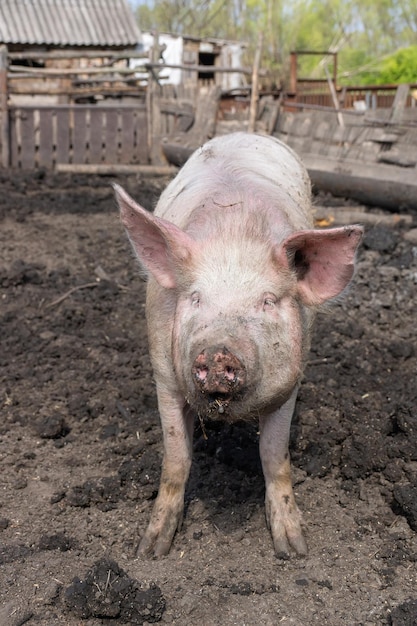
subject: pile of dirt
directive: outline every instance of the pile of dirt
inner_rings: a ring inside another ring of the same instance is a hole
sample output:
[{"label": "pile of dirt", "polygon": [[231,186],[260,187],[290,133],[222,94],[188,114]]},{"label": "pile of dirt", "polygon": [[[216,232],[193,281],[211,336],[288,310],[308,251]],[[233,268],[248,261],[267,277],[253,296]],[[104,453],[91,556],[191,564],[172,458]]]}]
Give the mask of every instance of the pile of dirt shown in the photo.
[{"label": "pile of dirt", "polygon": [[95,563],[82,580],[77,577],[65,591],[64,600],[67,609],[72,613],[81,618],[95,617],[99,618],[116,619],[121,623],[137,624],[142,625],[145,621],[151,623],[160,621],[165,609],[165,603],[160,590],[154,583],[149,589],[143,590],[138,582],[132,579],[111,559],[103,558]]},{"label": "pile of dirt", "polygon": [[[158,488],[162,447],[162,438],[147,347],[144,313],[144,288],[125,235],[119,223],[109,177],[2,173],[0,207],[0,306],[1,332],[0,377],[2,413],[0,428],[1,499],[0,506],[0,625],[68,626],[154,622],[203,625],[262,624],[402,625],[417,623],[417,395],[416,296],[417,274],[417,223],[369,227],[359,254],[356,280],[344,298],[319,317],[290,435],[296,497],[304,516],[309,556],[283,561],[275,558],[264,518],[264,485],[259,458],[257,425],[208,423],[203,434],[196,422],[193,466],[187,488],[185,520],[168,557],[147,561],[136,557],[137,542],[145,529]],[[167,180],[118,179],[139,202],[151,209]]]}]

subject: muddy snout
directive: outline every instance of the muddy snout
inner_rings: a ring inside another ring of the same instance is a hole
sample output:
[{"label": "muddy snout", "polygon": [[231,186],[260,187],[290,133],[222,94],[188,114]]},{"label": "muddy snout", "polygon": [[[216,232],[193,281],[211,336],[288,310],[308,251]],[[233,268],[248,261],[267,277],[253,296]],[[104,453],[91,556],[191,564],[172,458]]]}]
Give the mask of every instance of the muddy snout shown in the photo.
[{"label": "muddy snout", "polygon": [[224,346],[220,347],[216,346],[211,348],[204,349],[196,358],[193,364],[192,371],[194,383],[196,387],[200,392],[209,396],[208,399],[221,399],[222,397],[230,399],[241,391],[245,384],[246,380],[246,375],[245,368],[240,359]]}]

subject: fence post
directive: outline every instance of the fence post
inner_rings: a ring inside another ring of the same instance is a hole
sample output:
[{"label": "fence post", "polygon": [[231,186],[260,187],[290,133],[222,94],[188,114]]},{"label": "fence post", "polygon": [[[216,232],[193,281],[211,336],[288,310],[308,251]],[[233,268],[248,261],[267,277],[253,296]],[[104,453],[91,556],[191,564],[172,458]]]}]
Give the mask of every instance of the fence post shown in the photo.
[{"label": "fence post", "polygon": [[256,48],[252,74],[251,93],[248,128],[248,132],[255,132],[257,114],[259,97],[259,73],[261,61],[263,42],[263,32],[261,31],[258,36],[258,43]]},{"label": "fence post", "polygon": [[295,98],[297,94],[297,52],[294,51],[290,53],[290,78],[289,89],[291,96]]},{"label": "fence post", "polygon": [[148,127],[148,142],[149,160],[152,165],[159,165],[163,162],[162,155],[162,150],[160,145],[161,121],[160,105],[161,87],[158,81],[158,76],[159,72],[157,66],[160,56],[161,51],[159,43],[159,35],[157,31],[154,36],[153,45],[150,52],[150,65],[148,68],[148,80],[146,96]]},{"label": "fence post", "polygon": [[393,104],[391,110],[389,121],[399,123],[404,111],[410,89],[410,84],[400,84],[397,88]]},{"label": "fence post", "polygon": [[6,45],[0,45],[0,112],[1,120],[0,124],[1,160],[1,166],[8,168],[10,165],[10,146],[9,123],[8,98],[7,72],[8,62],[8,51]]}]

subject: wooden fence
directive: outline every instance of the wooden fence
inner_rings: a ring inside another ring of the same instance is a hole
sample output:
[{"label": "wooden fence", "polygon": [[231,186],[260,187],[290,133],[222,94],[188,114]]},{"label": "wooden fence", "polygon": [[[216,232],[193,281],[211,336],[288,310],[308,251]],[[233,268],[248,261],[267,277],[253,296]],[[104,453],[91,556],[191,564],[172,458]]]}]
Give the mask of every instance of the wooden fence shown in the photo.
[{"label": "wooden fence", "polygon": [[[163,139],[178,131],[183,132],[189,127],[198,127],[198,112],[201,87],[197,77],[201,71],[242,73],[247,74],[250,70],[243,68],[191,65],[169,65],[160,63],[160,47],[156,40],[150,61],[146,65],[132,68],[119,64],[140,55],[130,51],[92,51],[84,53],[91,63],[88,67],[79,67],[80,55],[73,51],[65,51],[8,53],[6,46],[0,46],[0,167],[30,169],[42,167],[51,168],[62,166],[142,166],[166,164],[161,145]],[[185,69],[197,78],[188,86],[159,85],[158,74],[165,66]],[[44,68],[10,64],[23,60],[45,61]],[[81,104],[79,100],[96,99],[98,94],[100,100],[92,104]],[[60,67],[62,59],[71,66]],[[146,90],[142,84],[144,80],[147,84]]]},{"label": "wooden fence", "polygon": [[142,105],[116,107],[112,106],[76,105],[30,106],[9,106],[9,165],[16,168],[29,169],[42,167],[51,168],[61,164],[147,164],[149,152],[148,148],[146,107]]},{"label": "wooden fence", "polygon": [[[356,107],[355,103],[361,102],[367,110],[374,109],[390,108],[393,106],[398,85],[371,85],[367,86],[359,86],[337,87],[337,97],[341,109],[352,109]],[[300,81],[296,85],[297,90],[293,93],[287,99],[300,105],[304,104],[308,105],[332,107],[334,104],[328,83],[316,81],[312,82]],[[408,109],[416,106],[416,100],[411,93],[417,89],[417,84],[411,84],[405,105]]]}]

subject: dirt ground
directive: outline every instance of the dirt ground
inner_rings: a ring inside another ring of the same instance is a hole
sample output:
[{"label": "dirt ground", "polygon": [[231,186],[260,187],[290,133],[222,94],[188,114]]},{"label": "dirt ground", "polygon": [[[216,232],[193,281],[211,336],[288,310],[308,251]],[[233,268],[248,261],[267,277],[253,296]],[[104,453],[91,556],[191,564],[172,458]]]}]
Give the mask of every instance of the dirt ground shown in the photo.
[{"label": "dirt ground", "polygon": [[[117,216],[109,178],[38,174],[0,175],[0,315],[1,321],[0,392],[0,626],[31,626],[170,623],[183,626],[320,625],[417,625],[417,407],[416,362],[417,215],[411,225],[369,227],[359,256],[358,269],[352,290],[327,313],[320,316],[294,419],[291,448],[296,496],[303,515],[309,549],[307,558],[276,559],[263,514],[264,485],[258,455],[256,426],[208,424],[206,440],[196,423],[194,461],[186,494],[185,520],[168,556],[157,560],[138,559],[135,550],[145,528],[158,487],[162,440],[147,349],[144,315],[144,286]],[[149,209],[167,181],[119,177],[118,182]],[[320,202],[337,203],[325,195]]]}]

